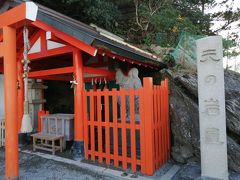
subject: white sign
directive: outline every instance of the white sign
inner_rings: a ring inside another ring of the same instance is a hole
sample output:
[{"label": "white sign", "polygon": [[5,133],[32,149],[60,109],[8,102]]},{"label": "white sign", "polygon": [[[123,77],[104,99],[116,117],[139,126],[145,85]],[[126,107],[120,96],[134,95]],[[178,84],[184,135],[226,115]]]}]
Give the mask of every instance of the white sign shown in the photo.
[{"label": "white sign", "polygon": [[207,177],[221,179],[228,179],[227,151],[226,128],[225,100],[224,81],[223,57],[222,40],[222,36],[214,36],[210,37],[207,37],[196,41],[197,53],[198,79],[199,110],[200,132],[201,160],[201,168],[203,177]]}]

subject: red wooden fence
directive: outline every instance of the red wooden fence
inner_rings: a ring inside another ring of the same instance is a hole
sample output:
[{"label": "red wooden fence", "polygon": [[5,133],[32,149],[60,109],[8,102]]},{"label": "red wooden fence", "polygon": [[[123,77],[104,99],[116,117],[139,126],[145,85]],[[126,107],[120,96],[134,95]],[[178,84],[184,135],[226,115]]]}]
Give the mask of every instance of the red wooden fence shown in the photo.
[{"label": "red wooden fence", "polygon": [[154,172],[169,159],[170,153],[169,127],[168,92],[168,80],[162,81],[161,85],[153,86],[151,78],[144,78],[143,88],[136,90],[131,89],[129,90],[122,89],[118,91],[116,89],[99,91],[84,91],[83,105],[84,109],[84,131],[85,153],[85,158],[102,163],[125,169],[131,169],[133,172],[140,171],[144,174],[149,175],[153,175]]}]

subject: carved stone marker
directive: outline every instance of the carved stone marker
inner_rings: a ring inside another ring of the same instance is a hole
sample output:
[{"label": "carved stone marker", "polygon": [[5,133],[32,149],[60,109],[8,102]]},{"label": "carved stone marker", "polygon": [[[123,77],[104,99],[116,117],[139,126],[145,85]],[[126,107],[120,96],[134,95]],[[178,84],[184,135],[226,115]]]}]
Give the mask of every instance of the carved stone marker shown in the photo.
[{"label": "carved stone marker", "polygon": [[198,79],[198,86],[200,131],[201,160],[202,177],[207,177],[219,179],[228,179],[227,151],[226,134],[226,125],[225,102],[224,79],[223,61],[222,60],[223,56],[222,41],[222,37],[218,36],[213,36],[211,37],[207,37],[196,41],[197,53]]}]

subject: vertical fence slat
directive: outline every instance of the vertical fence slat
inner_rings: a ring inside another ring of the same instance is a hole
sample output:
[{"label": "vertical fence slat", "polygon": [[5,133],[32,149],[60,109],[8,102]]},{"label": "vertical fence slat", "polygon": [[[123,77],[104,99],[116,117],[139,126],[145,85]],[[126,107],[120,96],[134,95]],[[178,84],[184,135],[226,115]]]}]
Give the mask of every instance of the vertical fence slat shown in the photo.
[{"label": "vertical fence slat", "polygon": [[136,170],[136,138],[135,121],[135,101],[134,90],[132,89],[130,89],[129,104],[130,102],[130,119],[131,135],[131,163],[132,171],[135,172]]},{"label": "vertical fence slat", "polygon": [[158,134],[159,130],[158,126],[159,122],[158,115],[157,96],[158,98],[157,90],[157,86],[154,86],[153,93],[154,108],[153,109],[154,113],[154,117],[155,125],[154,123],[155,129],[155,144],[154,142],[155,146],[155,158],[156,156],[155,166],[158,167],[159,165],[160,158],[159,153],[159,148],[160,140]]},{"label": "vertical fence slat", "polygon": [[158,125],[159,137],[159,154],[160,158],[159,156],[160,162],[159,160],[159,165],[160,167],[163,163],[163,147],[162,142],[163,144],[162,135],[162,117],[161,119],[162,112],[161,110],[162,108],[161,100],[162,96],[161,91],[161,86],[159,86],[157,87],[158,99],[158,112],[159,110],[158,117],[159,121]]},{"label": "vertical fence slat", "polygon": [[141,171],[144,175],[146,171],[146,146],[145,129],[145,119],[144,102],[143,104],[144,98],[144,90],[142,87],[139,91],[139,103],[140,101],[139,105],[140,121],[140,145],[141,153],[140,151],[141,167]]},{"label": "vertical fence slat", "polygon": [[126,100],[125,96],[126,92],[123,88],[120,92],[121,111],[121,115],[122,131],[122,160],[123,158],[122,165],[123,169],[127,169],[127,144],[126,140],[127,142],[126,133]]},{"label": "vertical fence slat", "polygon": [[113,89],[113,99],[112,103],[113,107],[113,125],[114,123],[113,133],[114,149],[114,166],[117,167],[118,167],[118,125],[116,124],[118,124],[117,120],[118,122],[117,115],[117,93],[116,89]]},{"label": "vertical fence slat", "polygon": [[167,122],[167,113],[168,115],[167,110],[167,99],[166,88],[166,84],[164,80],[164,101],[165,107],[164,105],[165,109],[164,107],[165,117],[165,163],[168,159],[168,137]]},{"label": "vertical fence slat", "polygon": [[105,146],[106,160],[106,164],[109,165],[110,165],[110,139],[109,124],[109,97],[111,97],[107,95],[109,94],[107,90],[104,90],[105,108],[105,120],[106,124],[105,129],[105,140],[106,144]]},{"label": "vertical fence slat", "polygon": [[38,111],[38,132],[41,132],[42,130],[42,125],[41,116],[44,115],[44,111]]},{"label": "vertical fence slat", "polygon": [[87,111],[88,105],[87,98],[88,98],[86,94],[86,91],[83,91],[83,110],[84,126],[84,138],[85,144],[84,142],[85,150],[85,159],[88,159],[89,149],[89,144],[88,129],[88,109]]},{"label": "vertical fence slat", "polygon": [[160,108],[161,108],[159,100],[160,97],[159,86],[156,86],[156,104],[157,118],[156,116],[157,122],[156,126],[157,128],[157,136],[158,142],[157,147],[158,147],[157,151],[158,157],[157,167],[161,166],[160,165],[162,156],[161,151],[161,129],[160,131],[161,126],[161,122],[160,115],[161,115]]},{"label": "vertical fence slat", "polygon": [[165,156],[166,158],[166,162],[168,159],[168,136],[169,138],[168,133],[168,122],[167,113],[168,115],[167,108],[167,99],[168,97],[166,91],[167,91],[166,82],[164,79],[164,98],[165,96],[164,101],[165,107],[164,105],[165,119],[165,125],[164,125],[166,130],[165,133],[166,148],[166,152]]},{"label": "vertical fence slat", "polygon": [[163,144],[162,137],[162,119],[161,117],[162,113],[161,108],[162,110],[161,97],[161,90],[160,86],[157,86],[157,99],[158,103],[157,101],[158,108],[157,106],[158,112],[158,119],[159,123],[158,123],[159,139],[159,158],[160,162],[159,160],[159,165],[162,165],[163,161],[163,156],[162,151],[163,153],[163,147],[162,142]]},{"label": "vertical fence slat", "polygon": [[90,140],[91,144],[91,160],[95,161],[93,160],[95,160],[95,138],[94,127],[95,111],[95,103],[94,94],[92,90],[90,92],[90,130],[91,142]]},{"label": "vertical fence slat", "polygon": [[98,141],[98,156],[99,154],[98,158],[98,162],[101,163],[102,163],[102,125],[101,127],[102,121],[102,107],[100,90],[97,90],[97,114],[98,130],[98,135],[97,133]]},{"label": "vertical fence slat", "polygon": [[164,155],[165,156],[164,137],[164,112],[163,107],[164,109],[163,99],[164,95],[163,97],[162,82],[160,88],[159,86],[160,92],[160,102],[161,106],[160,110],[161,114],[160,113],[161,121],[161,143],[162,149],[161,147],[162,159],[161,164],[164,164],[165,159]]},{"label": "vertical fence slat", "polygon": [[162,98],[162,102],[161,100],[162,104],[162,119],[163,127],[162,125],[163,135],[163,149],[164,149],[163,151],[164,159],[163,163],[167,162],[166,161],[166,132],[165,123],[166,125],[165,120],[165,116],[166,118],[165,111],[165,98],[164,87],[164,83],[162,80],[161,86]]}]

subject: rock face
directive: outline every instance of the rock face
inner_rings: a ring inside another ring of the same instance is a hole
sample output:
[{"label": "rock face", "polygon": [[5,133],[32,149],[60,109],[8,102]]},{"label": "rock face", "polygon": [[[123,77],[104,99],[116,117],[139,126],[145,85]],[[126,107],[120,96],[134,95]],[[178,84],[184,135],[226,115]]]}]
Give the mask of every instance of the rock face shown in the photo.
[{"label": "rock face", "polygon": [[[172,140],[172,158],[176,161],[182,163],[186,163],[200,160],[200,152],[199,129],[198,99],[197,84],[197,76],[194,74],[190,74],[187,72],[179,72],[175,73],[169,70],[162,71],[163,76],[167,76],[170,81],[170,88],[171,92],[170,99],[170,108]],[[225,85],[226,107],[227,126],[228,156],[228,160],[229,168],[235,171],[240,172],[240,74],[236,73],[232,71],[225,71]]]}]

